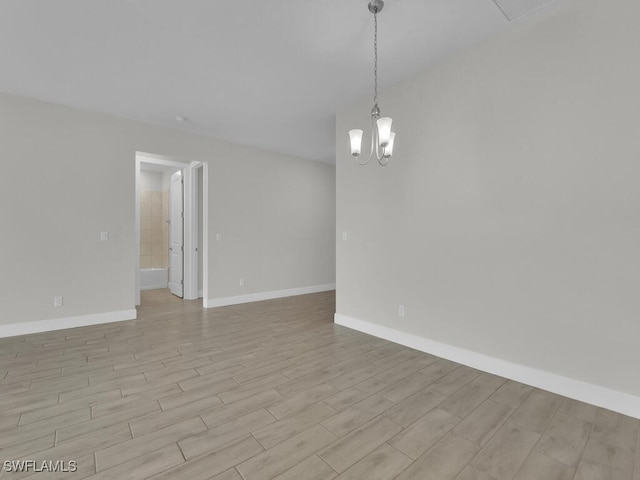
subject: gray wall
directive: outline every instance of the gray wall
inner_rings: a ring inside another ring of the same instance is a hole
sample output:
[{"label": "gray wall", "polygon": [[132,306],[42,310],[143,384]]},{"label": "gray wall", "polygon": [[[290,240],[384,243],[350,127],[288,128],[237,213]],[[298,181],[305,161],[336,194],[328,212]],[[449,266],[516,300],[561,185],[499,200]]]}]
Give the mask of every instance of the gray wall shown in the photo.
[{"label": "gray wall", "polygon": [[[210,219],[210,254],[209,286],[213,288],[215,298],[333,283],[335,282],[335,167],[318,162],[304,161],[264,152],[258,157],[252,151],[235,149],[223,155],[230,161],[210,163],[209,173],[210,185],[209,191]],[[216,233],[222,233],[222,240],[219,244],[215,240]],[[239,279],[244,279],[245,287],[239,287]]]},{"label": "gray wall", "polygon": [[[640,41],[640,2],[624,1],[567,0],[512,25],[509,31],[465,52],[380,95],[382,113],[393,117],[397,134],[395,156],[388,167],[355,165],[348,152],[347,130],[368,125],[369,99],[337,114],[337,313],[482,354],[635,395],[640,395],[640,296],[639,292],[640,252],[640,143],[637,136],[640,123],[640,67],[636,51]],[[398,318],[398,304],[405,304],[406,317]],[[349,232],[349,240],[341,241],[341,231]]]},{"label": "gray wall", "polygon": [[[333,283],[335,279],[334,263],[335,235],[335,170],[333,166],[242,147],[211,139],[23,98],[0,94],[0,157],[2,161],[0,180],[0,203],[2,210],[0,297],[0,325],[128,310],[134,308],[134,202],[135,152],[142,151],[178,159],[208,162],[210,195],[209,216],[210,235],[209,298]],[[54,295],[64,295],[64,307],[53,308]],[[110,242],[100,243],[100,231],[110,231]],[[222,244],[215,244],[215,232],[223,232],[225,240]],[[238,285],[239,278],[245,279],[246,287],[240,292]]]}]

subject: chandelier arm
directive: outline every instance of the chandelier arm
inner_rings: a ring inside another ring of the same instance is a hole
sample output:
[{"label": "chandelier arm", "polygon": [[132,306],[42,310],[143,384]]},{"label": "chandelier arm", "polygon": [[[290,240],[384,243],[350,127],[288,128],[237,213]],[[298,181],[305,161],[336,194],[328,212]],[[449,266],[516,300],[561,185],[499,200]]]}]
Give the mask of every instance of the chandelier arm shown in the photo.
[{"label": "chandelier arm", "polygon": [[376,159],[377,159],[379,163],[380,161],[384,155],[384,150],[381,146],[380,148],[379,132],[377,126],[376,120],[372,120],[372,136],[375,135],[375,153]]},{"label": "chandelier arm", "polygon": [[374,130],[372,127],[371,135],[371,139],[370,152],[368,158],[365,162],[359,164],[363,165],[367,164],[372,160],[374,153],[374,146],[376,142],[375,133],[374,134]]},{"label": "chandelier arm", "polygon": [[361,161],[360,162],[359,157],[354,157],[356,158],[356,162],[360,165],[364,165],[368,164],[371,160],[372,159],[372,155],[370,154],[366,161]]},{"label": "chandelier arm", "polygon": [[379,156],[379,145],[378,132],[376,127],[375,120],[372,120],[372,155],[374,151],[374,145],[375,147],[375,154],[376,160]]}]

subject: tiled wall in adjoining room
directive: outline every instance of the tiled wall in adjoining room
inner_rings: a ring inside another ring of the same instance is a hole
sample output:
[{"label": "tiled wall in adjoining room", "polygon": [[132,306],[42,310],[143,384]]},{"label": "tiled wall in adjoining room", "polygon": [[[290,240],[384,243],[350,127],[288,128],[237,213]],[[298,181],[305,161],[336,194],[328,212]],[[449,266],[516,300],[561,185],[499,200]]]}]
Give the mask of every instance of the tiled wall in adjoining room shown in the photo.
[{"label": "tiled wall in adjoining room", "polygon": [[141,171],[141,181],[140,224],[141,232],[140,259],[140,268],[167,268],[169,263],[168,252],[168,189],[162,189],[162,172]]}]

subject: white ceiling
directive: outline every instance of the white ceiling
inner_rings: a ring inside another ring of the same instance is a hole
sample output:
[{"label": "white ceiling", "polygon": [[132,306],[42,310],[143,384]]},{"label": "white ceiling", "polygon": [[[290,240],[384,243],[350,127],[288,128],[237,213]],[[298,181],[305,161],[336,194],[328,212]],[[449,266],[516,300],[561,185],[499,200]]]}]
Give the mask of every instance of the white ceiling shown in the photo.
[{"label": "white ceiling", "polygon": [[[335,153],[334,113],[361,98],[371,96],[373,19],[367,8],[367,0],[225,0],[0,0],[0,91],[124,117],[315,160],[334,162]],[[379,77],[381,89],[407,78],[448,54],[468,46],[507,27],[509,23],[493,0],[387,0],[379,19]],[[187,122],[176,122],[176,116],[186,117]],[[384,113],[384,96],[380,102]]]}]

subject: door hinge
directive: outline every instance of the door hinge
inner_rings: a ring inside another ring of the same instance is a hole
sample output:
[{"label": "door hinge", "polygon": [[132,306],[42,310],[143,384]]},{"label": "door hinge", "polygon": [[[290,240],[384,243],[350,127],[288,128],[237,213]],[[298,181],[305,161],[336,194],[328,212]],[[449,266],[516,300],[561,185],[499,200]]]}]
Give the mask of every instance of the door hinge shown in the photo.
[{"label": "door hinge", "polygon": [[184,285],[184,280],[181,280],[181,285]]}]

